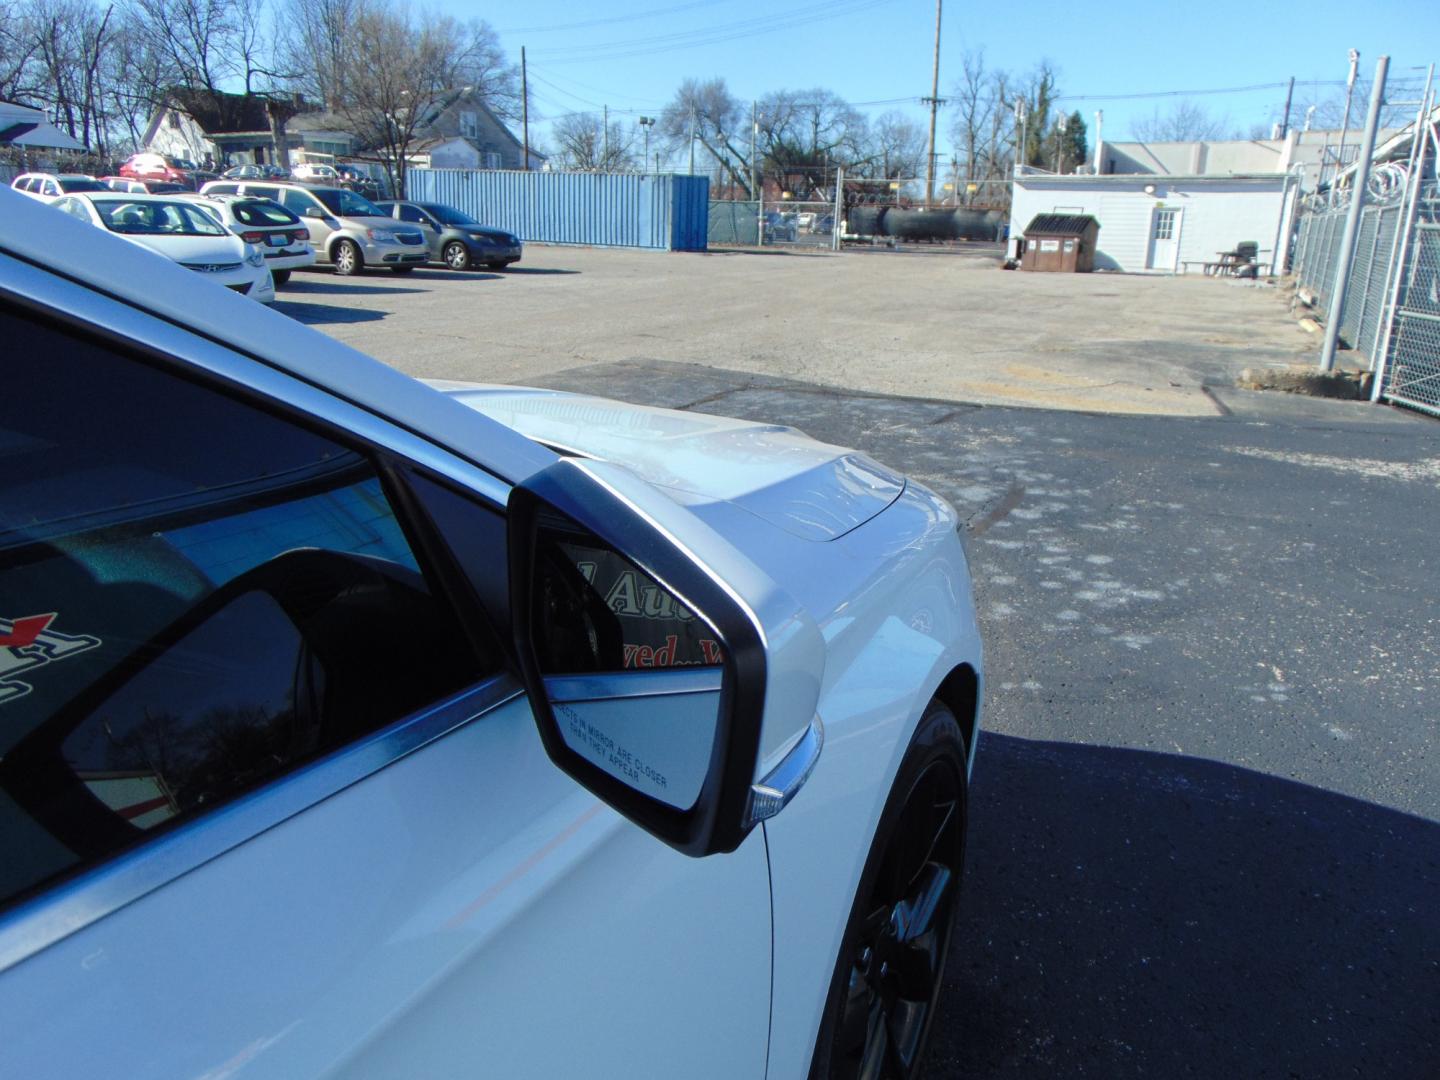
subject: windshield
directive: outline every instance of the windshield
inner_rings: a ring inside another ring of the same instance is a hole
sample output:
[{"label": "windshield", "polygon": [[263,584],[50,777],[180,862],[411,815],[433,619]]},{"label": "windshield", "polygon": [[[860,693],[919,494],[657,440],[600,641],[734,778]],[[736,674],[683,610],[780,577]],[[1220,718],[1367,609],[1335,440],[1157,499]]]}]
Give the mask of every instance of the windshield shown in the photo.
[{"label": "windshield", "polygon": [[96,200],[94,204],[106,227],[117,233],[132,235],[226,236],[227,231],[199,207],[177,202],[131,202],[123,200]]},{"label": "windshield", "polygon": [[459,210],[448,206],[436,204],[422,204],[423,208],[446,225],[459,226],[480,226],[479,222]]},{"label": "windshield", "polygon": [[342,189],[322,189],[311,192],[315,197],[319,199],[332,214],[345,217],[368,216],[386,217],[385,213],[364,197]]},{"label": "windshield", "polygon": [[61,189],[68,193],[98,191],[106,191],[110,190],[106,185],[90,178],[79,178],[61,180]]}]

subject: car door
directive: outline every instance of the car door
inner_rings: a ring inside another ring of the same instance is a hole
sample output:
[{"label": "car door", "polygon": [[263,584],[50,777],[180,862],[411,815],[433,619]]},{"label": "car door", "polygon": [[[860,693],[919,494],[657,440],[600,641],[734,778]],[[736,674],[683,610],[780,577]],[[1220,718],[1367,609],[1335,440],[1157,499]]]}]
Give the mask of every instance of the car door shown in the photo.
[{"label": "car door", "polygon": [[396,204],[396,216],[402,221],[417,226],[425,238],[432,261],[439,261],[442,257],[442,228],[431,216],[418,206],[403,202]]},{"label": "car door", "polygon": [[[0,429],[12,458],[0,507],[0,835],[0,1015],[6,1016],[6,1072],[33,1077],[763,1076],[771,980],[768,872],[761,829],[729,855],[688,859],[626,822],[551,765],[498,631],[506,604],[504,486],[491,475],[310,386],[92,293],[84,305],[95,329],[36,308],[72,287],[0,258],[0,330],[22,353],[53,358],[0,404]],[[24,309],[8,299],[12,285],[30,297]]]},{"label": "car door", "polygon": [[247,184],[247,193],[259,193],[264,190],[272,190],[276,193],[268,196],[283,205],[302,220],[309,234],[317,256],[328,259],[328,240],[339,227],[339,222],[312,194],[297,188],[280,188],[264,189]]}]

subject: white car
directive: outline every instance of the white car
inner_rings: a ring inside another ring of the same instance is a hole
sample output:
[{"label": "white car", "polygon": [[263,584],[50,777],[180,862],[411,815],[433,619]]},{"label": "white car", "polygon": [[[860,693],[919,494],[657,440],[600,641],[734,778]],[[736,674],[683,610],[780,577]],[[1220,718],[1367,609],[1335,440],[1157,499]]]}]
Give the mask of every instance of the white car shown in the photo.
[{"label": "white car", "polygon": [[107,235],[0,191],[0,327],[12,355],[38,357],[0,398],[0,603],[0,998],[6,1073],[26,1077],[701,1078],[914,1075],[941,984],[963,857],[967,782],[978,735],[981,649],[955,513],[939,497],[862,456],[777,427],[539,391],[419,383],[279,314],[244,303]]},{"label": "white car", "polygon": [[277,288],[286,284],[293,270],[314,266],[317,257],[309,242],[309,232],[301,219],[272,199],[216,194],[179,196],[192,200],[212,213],[231,232],[246,242],[260,249]]},{"label": "white car", "polygon": [[92,176],[81,174],[63,174],[28,172],[17,176],[11,183],[12,188],[43,202],[51,202],[68,193],[89,192],[101,192],[109,190],[104,183]]},{"label": "white car", "polygon": [[338,186],[342,178],[335,167],[327,164],[307,163],[295,165],[291,170],[291,176],[294,180],[306,182]]},{"label": "white car", "polygon": [[64,196],[52,202],[52,207],[78,219],[111,232],[167,258],[217,284],[266,304],[275,300],[275,289],[262,249],[229,232],[212,213],[183,198],[106,192]]}]

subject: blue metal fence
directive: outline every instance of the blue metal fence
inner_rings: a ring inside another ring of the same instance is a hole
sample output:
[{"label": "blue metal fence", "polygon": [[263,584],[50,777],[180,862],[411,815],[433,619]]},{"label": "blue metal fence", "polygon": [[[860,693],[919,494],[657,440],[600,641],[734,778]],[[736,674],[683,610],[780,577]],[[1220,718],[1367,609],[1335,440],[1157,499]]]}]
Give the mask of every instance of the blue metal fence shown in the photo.
[{"label": "blue metal fence", "polygon": [[709,200],[709,178],[677,175],[648,175],[441,169],[409,171],[406,189],[411,200],[449,204],[488,225],[511,231],[526,241],[565,244],[632,247],[680,251],[706,250]]}]

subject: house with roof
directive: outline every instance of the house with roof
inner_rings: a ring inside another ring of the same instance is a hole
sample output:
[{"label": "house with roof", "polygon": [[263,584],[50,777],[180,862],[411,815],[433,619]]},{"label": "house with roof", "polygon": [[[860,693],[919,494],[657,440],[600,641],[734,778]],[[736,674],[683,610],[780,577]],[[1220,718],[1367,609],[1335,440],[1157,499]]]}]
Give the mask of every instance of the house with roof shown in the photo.
[{"label": "house with roof", "polygon": [[[279,163],[289,167],[307,160],[329,161],[349,157],[375,158],[378,152],[345,114],[310,107],[300,99],[175,90],[153,115],[142,142],[148,151],[223,166],[244,163]],[[426,105],[409,156],[411,166],[455,168],[521,169],[524,147],[472,88],[467,87],[439,94]],[[530,168],[539,168],[545,159],[532,151]]]}]

